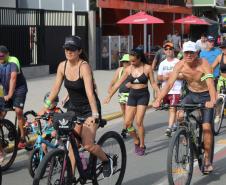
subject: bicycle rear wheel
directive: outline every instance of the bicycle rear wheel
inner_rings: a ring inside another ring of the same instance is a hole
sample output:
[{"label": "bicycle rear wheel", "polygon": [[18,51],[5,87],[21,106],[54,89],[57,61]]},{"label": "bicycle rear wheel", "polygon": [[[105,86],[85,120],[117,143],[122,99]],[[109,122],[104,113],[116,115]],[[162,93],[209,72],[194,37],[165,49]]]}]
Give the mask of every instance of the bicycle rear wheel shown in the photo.
[{"label": "bicycle rear wheel", "polygon": [[214,119],[213,121],[214,125],[214,135],[218,135],[220,131],[221,127],[224,117],[224,99],[223,97],[219,97],[216,102],[216,104],[214,112],[214,117],[213,115]]},{"label": "bicycle rear wheel", "polygon": [[2,171],[4,171],[8,169],[13,163],[17,155],[18,145],[18,137],[16,129],[14,124],[10,121],[6,119],[1,119],[0,122],[0,143],[5,156],[4,159],[4,160],[1,164]]},{"label": "bicycle rear wheel", "polygon": [[112,185],[121,185],[122,183],[125,172],[126,166],[127,157],[126,154],[126,150],[125,145],[123,140],[119,134],[113,131],[112,131],[105,133],[99,140],[97,144],[100,145],[103,150],[108,156],[112,158],[113,162],[113,175],[107,178],[104,178],[102,172],[103,167],[101,161],[95,157],[91,155],[93,170],[92,168],[92,173],[94,176],[93,185],[107,185],[105,184]]},{"label": "bicycle rear wheel", "polygon": [[192,142],[191,138],[188,132],[183,128],[179,128],[174,135],[170,143],[167,156],[167,166],[168,180],[170,185],[189,185],[192,177],[193,169],[193,161],[194,159]]},{"label": "bicycle rear wheel", "polygon": [[69,155],[66,155],[65,151],[60,149],[55,149],[49,152],[48,152],[39,165],[36,171],[33,182],[33,185],[72,185],[71,177],[72,178],[73,177],[72,172],[70,160],[68,156]]}]

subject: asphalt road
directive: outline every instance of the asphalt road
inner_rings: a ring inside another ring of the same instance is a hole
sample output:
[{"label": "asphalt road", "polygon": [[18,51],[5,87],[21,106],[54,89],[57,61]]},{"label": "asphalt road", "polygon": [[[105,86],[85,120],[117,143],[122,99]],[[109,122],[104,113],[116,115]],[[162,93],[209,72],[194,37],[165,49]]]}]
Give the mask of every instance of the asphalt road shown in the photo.
[{"label": "asphalt road", "polygon": [[[151,108],[147,113],[145,119],[145,141],[147,148],[146,155],[141,157],[137,156],[133,153],[134,149],[133,145],[133,141],[129,138],[125,140],[127,151],[127,166],[126,173],[124,178],[123,185],[168,185],[166,170],[166,165],[167,151],[169,142],[169,138],[164,135],[164,131],[166,130],[167,113],[163,111],[164,112],[153,111]],[[196,185],[224,185],[226,181],[226,127],[223,127],[220,136],[216,137],[215,142],[215,152],[214,167],[215,169],[213,173],[207,176],[203,176],[195,165],[192,181],[191,184]],[[12,167],[6,172],[3,173],[3,185],[32,185],[32,178],[29,176],[27,168],[27,160],[29,153],[21,151]],[[98,131],[98,137],[108,130],[121,131],[122,120],[121,118],[109,122],[105,128]],[[225,120],[223,125],[226,125]]]}]

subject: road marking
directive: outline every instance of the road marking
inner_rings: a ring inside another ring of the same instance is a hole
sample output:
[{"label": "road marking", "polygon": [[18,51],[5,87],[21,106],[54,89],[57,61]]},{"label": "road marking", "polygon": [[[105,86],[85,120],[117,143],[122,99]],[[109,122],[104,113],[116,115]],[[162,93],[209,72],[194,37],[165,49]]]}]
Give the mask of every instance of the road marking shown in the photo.
[{"label": "road marking", "polygon": [[[215,155],[219,152],[224,148],[226,148],[226,139],[222,139],[220,140],[215,143],[214,154]],[[164,178],[163,180],[164,181],[157,184],[155,185],[164,185],[168,184],[168,178]],[[194,163],[194,165],[193,169],[194,169],[193,173],[194,175],[195,168],[199,167],[198,166],[198,162],[197,159]],[[214,162],[215,162],[221,159],[222,158],[218,158],[214,157]]]}]

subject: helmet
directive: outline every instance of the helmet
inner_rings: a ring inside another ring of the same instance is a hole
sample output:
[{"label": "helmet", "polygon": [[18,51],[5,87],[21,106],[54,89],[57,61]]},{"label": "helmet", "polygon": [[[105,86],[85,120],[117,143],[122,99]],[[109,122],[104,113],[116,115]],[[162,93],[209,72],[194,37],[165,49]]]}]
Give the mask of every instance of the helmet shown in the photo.
[{"label": "helmet", "polygon": [[[59,101],[59,98],[58,95],[52,103],[53,104],[56,106],[57,105]],[[47,92],[45,96],[44,97],[44,102],[47,100],[50,94],[50,92]]]}]

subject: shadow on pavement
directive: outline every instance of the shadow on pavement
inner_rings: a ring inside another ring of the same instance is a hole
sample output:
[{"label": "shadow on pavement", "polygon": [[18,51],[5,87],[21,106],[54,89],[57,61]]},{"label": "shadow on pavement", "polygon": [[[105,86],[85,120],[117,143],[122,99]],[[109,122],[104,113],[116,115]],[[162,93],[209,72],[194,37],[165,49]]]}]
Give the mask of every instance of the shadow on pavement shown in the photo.
[{"label": "shadow on pavement", "polygon": [[220,176],[225,175],[226,169],[226,158],[224,158],[215,162],[214,163],[214,168],[215,168],[213,172],[210,174],[206,176],[202,176],[200,180],[199,180],[194,183],[191,184],[196,185],[205,185],[210,184],[214,182],[216,182],[220,180],[221,180],[222,181],[218,183],[216,184],[226,184],[224,183],[223,183],[222,178],[222,177]]},{"label": "shadow on pavement", "polygon": [[11,167],[6,171],[3,172],[3,176],[5,174],[9,174],[17,172],[23,169],[28,169],[28,160],[27,159],[25,160],[19,161],[15,161]]},{"label": "shadow on pavement", "polygon": [[129,180],[129,181],[123,183],[122,185],[148,185],[153,184],[158,181],[165,176],[165,172],[155,172],[157,173],[152,173],[138,178]]}]

